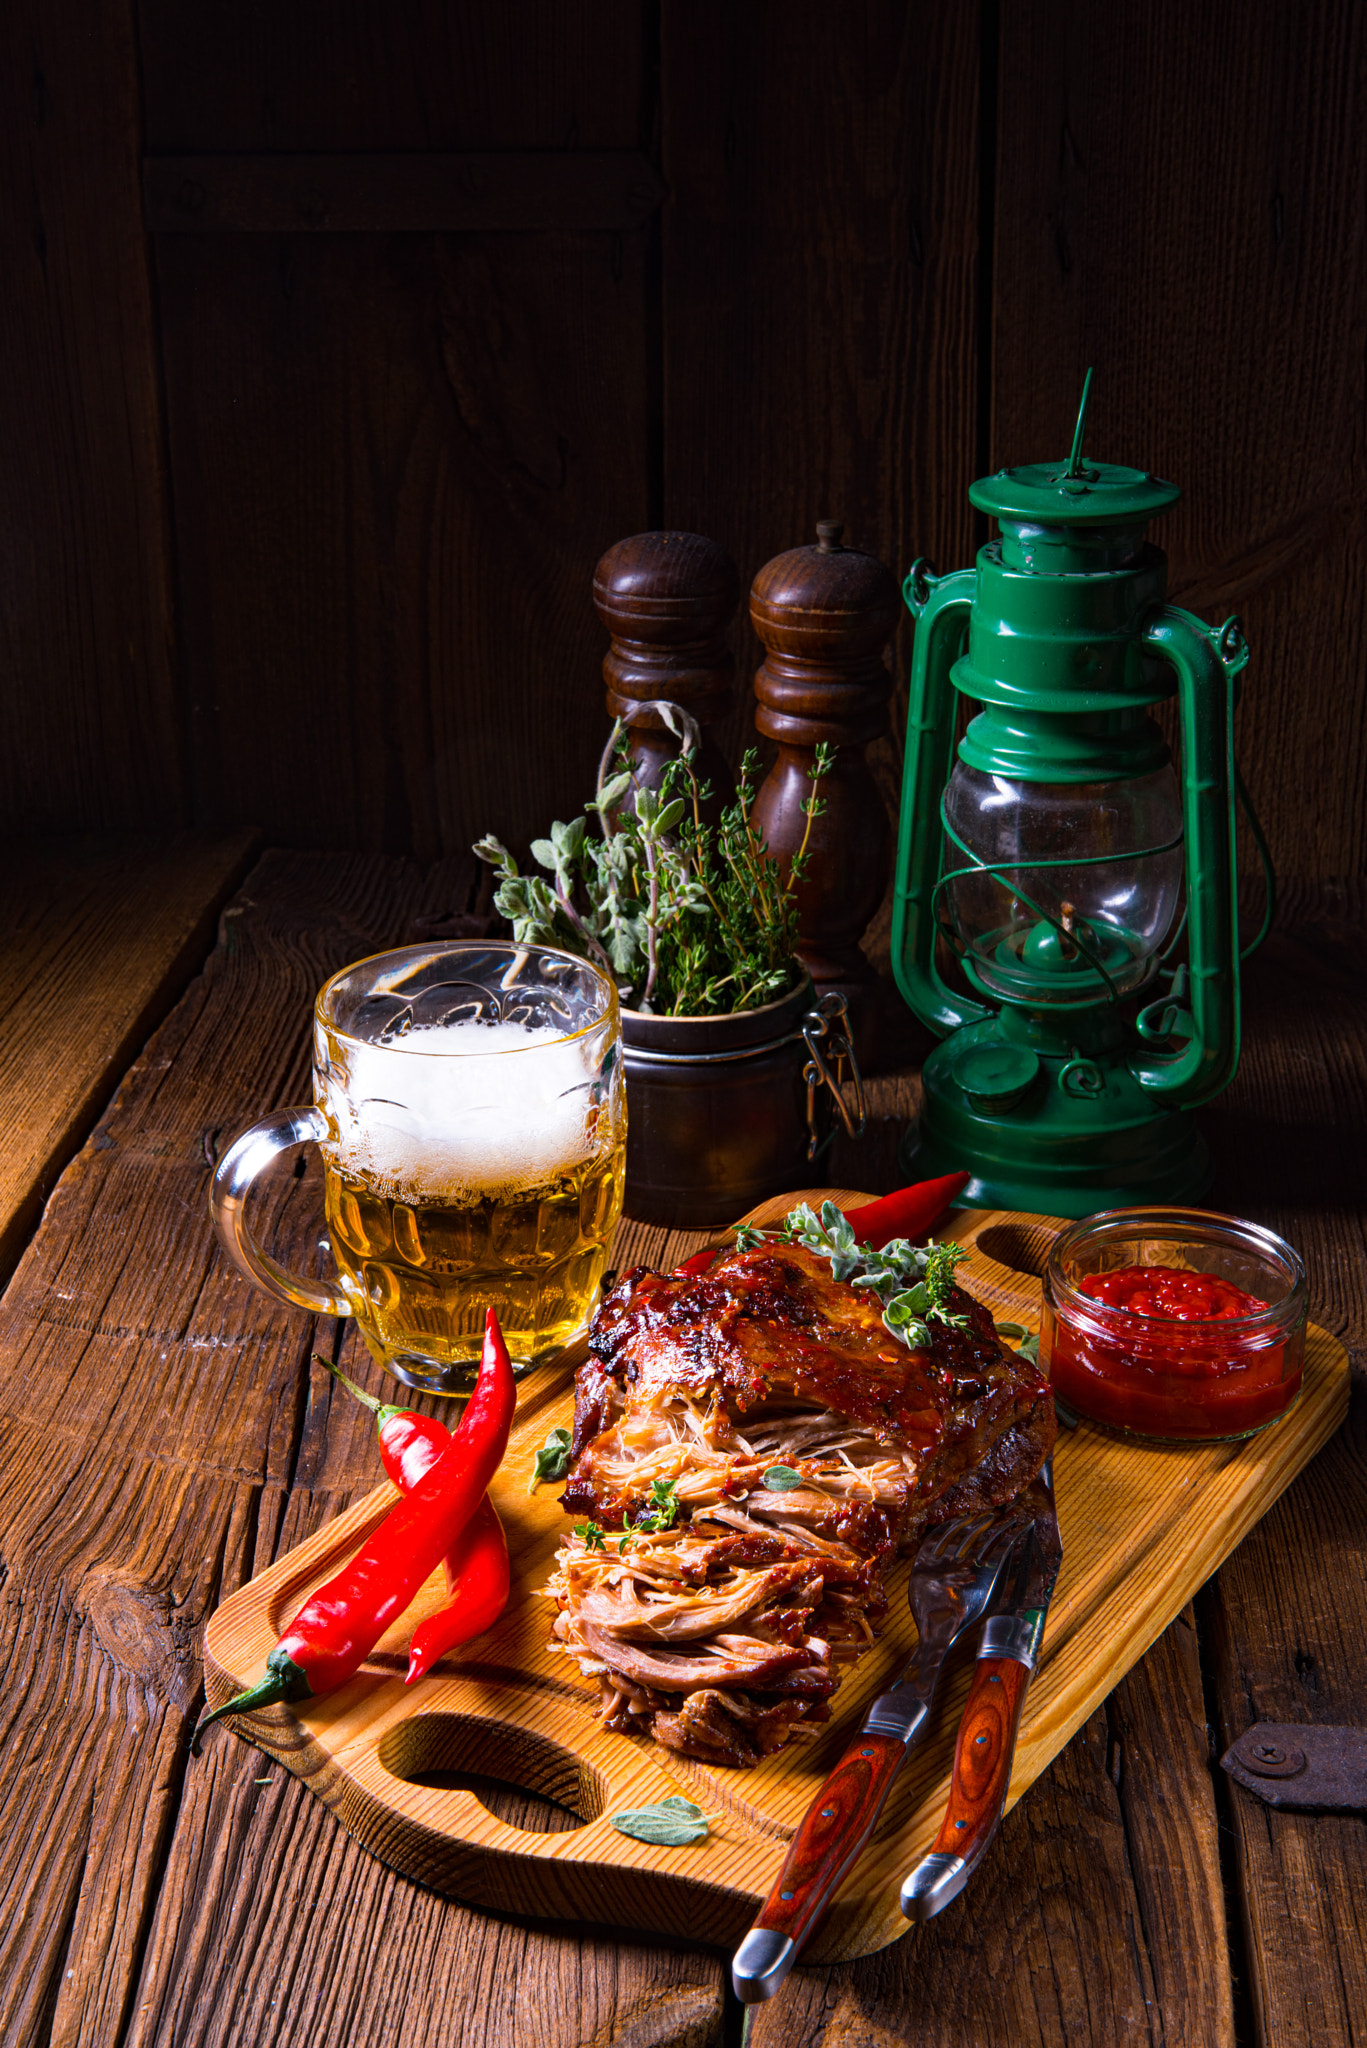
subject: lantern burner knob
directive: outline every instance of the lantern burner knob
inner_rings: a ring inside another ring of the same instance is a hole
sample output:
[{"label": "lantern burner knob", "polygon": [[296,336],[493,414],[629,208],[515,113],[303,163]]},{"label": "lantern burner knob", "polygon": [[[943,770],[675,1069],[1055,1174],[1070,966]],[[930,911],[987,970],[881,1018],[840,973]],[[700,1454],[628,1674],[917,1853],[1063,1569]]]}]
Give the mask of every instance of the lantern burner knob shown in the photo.
[{"label": "lantern burner knob", "polygon": [[1091,973],[1095,971],[1084,956],[1088,952],[1104,961],[1108,968],[1129,958],[1126,949],[1109,934],[1077,915],[1070,906],[1064,906],[1057,923],[1042,917],[1026,933],[1020,947],[1020,959],[1024,965],[1056,973],[1069,970]]}]

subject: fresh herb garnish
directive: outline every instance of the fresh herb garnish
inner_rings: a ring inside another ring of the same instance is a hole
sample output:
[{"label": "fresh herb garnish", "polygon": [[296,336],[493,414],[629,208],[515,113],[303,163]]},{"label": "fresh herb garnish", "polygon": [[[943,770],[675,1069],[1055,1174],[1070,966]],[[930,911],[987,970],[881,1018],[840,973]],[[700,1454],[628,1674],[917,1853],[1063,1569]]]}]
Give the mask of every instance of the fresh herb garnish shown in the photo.
[{"label": "fresh herb garnish", "polygon": [[604,1531],[595,1523],[591,1521],[573,1524],[573,1532],[581,1538],[586,1550],[601,1552],[605,1550]]},{"label": "fresh herb garnish", "polygon": [[533,1474],[528,1487],[529,1494],[533,1494],[541,1483],[557,1481],[565,1476],[569,1463],[571,1444],[571,1433],[567,1428],[559,1427],[550,1431],[543,1446],[535,1454]]},{"label": "fresh herb garnish", "polygon": [[695,1803],[680,1795],[670,1795],[653,1805],[625,1811],[610,1817],[610,1824],[625,1835],[655,1845],[680,1846],[704,1839],[708,1832],[708,1820],[702,1809]]},{"label": "fresh herb garnish", "polygon": [[676,1489],[676,1482],[656,1479],[652,1484],[650,1502],[636,1517],[633,1526],[633,1533],[661,1531],[673,1527],[681,1508]]},{"label": "fresh herb garnish", "polygon": [[798,981],[796,887],[807,867],[810,826],[825,808],[817,785],[834,768],[835,750],[824,743],[815,749],[803,844],[784,868],[770,854],[752,819],[759,756],[751,749],[742,762],[735,801],[713,826],[702,818],[710,790],[697,782],[692,764],[699,738],[697,723],[680,707],[661,699],[638,706],[636,715],[656,714],[683,745],[680,755],[665,765],[657,790],[638,786],[622,719],[617,722],[602,760],[595,799],[585,808],[598,818],[595,832],[586,817],[553,824],[549,838],[532,841],[532,859],[551,876],[522,875],[508,850],[488,835],[473,850],[500,875],[493,901],[519,941],[568,948],[610,972],[638,1009],[659,1014],[717,1014],[755,1008],[785,993]]},{"label": "fresh herb garnish", "polygon": [[836,1281],[849,1281],[864,1262],[873,1255],[857,1242],[852,1224],[834,1202],[825,1201],[819,1218],[808,1204],[803,1204],[787,1215],[778,1233],[783,1242],[797,1244],[829,1260]]},{"label": "fresh herb garnish", "polygon": [[1018,1324],[996,1321],[995,1326],[998,1335],[1010,1341],[1018,1354],[1030,1363],[1039,1365],[1039,1335]]},{"label": "fresh herb garnish", "polygon": [[835,1280],[871,1289],[882,1304],[884,1326],[910,1349],[923,1349],[931,1343],[930,1321],[954,1328],[966,1328],[968,1318],[950,1308],[956,1266],[969,1255],[967,1249],[951,1242],[916,1248],[906,1239],[894,1240],[875,1252],[857,1241],[853,1225],[832,1201],[823,1202],[820,1217],[806,1204],[789,1213],[779,1234],[784,1242],[795,1243],[829,1261]]},{"label": "fresh herb garnish", "polygon": [[732,1227],[735,1239],[734,1249],[739,1252],[743,1252],[759,1248],[766,1240],[766,1233],[757,1227],[746,1224],[739,1224]]},{"label": "fresh herb garnish", "polygon": [[762,1483],[768,1490],[779,1493],[790,1491],[804,1484],[803,1475],[790,1466],[777,1464],[767,1469],[762,1475]]}]

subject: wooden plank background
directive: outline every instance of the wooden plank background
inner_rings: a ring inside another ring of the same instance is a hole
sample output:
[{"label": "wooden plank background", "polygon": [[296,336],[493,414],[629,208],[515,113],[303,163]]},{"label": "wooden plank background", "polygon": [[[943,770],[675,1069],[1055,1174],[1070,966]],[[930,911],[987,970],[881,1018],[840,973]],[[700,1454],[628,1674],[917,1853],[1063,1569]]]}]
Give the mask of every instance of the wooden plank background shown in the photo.
[{"label": "wooden plank background", "polygon": [[[917,554],[962,564],[979,535],[964,494],[975,473],[1063,449],[1086,363],[1097,364],[1092,450],[1173,474],[1187,495],[1162,528],[1177,597],[1210,618],[1240,608],[1255,648],[1240,719],[1242,754],[1280,866],[1288,875],[1358,875],[1367,852],[1362,369],[1367,313],[1367,66],[1355,0],[1190,6],[1179,0],[933,6],[930,0],[751,0],[420,0],[408,7],[259,0],[17,0],[0,28],[0,227],[9,302],[0,330],[0,448],[6,482],[0,612],[8,685],[0,700],[0,830],[259,825],[272,842],[442,855],[489,825],[518,843],[582,800],[603,727],[592,563],[612,539],[663,522],[714,534],[749,577],[829,515],[900,570]],[[544,230],[523,190],[538,163],[593,220],[598,162],[642,165],[616,225]],[[460,233],[427,226],[442,164],[505,157],[507,177]],[[156,232],[198,157],[233,198],[240,232]],[[278,199],[303,158],[329,167],[351,210],[281,233]],[[751,729],[746,687],[723,738],[735,753]],[[758,655],[745,623],[736,630],[743,684]]]}]

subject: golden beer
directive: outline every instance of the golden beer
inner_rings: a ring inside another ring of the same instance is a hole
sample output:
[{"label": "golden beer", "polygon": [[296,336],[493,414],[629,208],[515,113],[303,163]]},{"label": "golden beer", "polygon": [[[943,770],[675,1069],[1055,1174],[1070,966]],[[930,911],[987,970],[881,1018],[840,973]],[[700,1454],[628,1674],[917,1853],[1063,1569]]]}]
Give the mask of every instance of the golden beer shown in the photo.
[{"label": "golden beer", "polygon": [[[353,1316],[373,1355],[405,1385],[443,1394],[467,1393],[480,1358],[486,1310],[495,1309],[516,1368],[525,1369],[561,1349],[592,1311],[625,1192],[626,1106],[617,993],[610,979],[576,955],[514,941],[485,940],[402,948],[353,964],[327,981],[314,1005],[314,1102],[279,1110],[243,1131],[218,1164],[210,1190],[211,1213],[225,1249],[243,1273],[262,1289],[314,1315]],[[257,1177],[282,1155],[312,1141],[324,1156],[326,1224],[337,1277],[320,1280],[287,1270],[252,1236],[244,1204]]]},{"label": "golden beer", "polygon": [[[626,1141],[610,1134],[607,1148],[538,1188],[493,1190],[472,1200],[456,1201],[410,1189],[405,1200],[380,1191],[363,1177],[325,1168],[326,1210],[333,1255],[359,1329],[377,1359],[403,1370],[406,1378],[428,1384],[431,1368],[473,1368],[480,1358],[485,1310],[494,1307],[514,1361],[529,1366],[561,1349],[592,1311],[621,1205]],[[449,1374],[443,1372],[429,1381],[439,1391]]]}]

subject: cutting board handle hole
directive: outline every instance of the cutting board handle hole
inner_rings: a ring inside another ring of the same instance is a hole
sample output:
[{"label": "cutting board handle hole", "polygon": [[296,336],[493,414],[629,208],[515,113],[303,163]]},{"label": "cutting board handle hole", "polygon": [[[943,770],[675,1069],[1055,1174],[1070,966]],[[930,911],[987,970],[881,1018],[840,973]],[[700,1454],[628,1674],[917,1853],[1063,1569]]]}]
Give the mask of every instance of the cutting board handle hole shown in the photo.
[{"label": "cutting board handle hole", "polygon": [[1051,1223],[1043,1224],[1009,1222],[989,1225],[980,1231],[975,1240],[975,1248],[986,1257],[1011,1270],[1040,1278],[1044,1275],[1053,1246],[1060,1232],[1060,1227]]},{"label": "cutting board handle hole", "polygon": [[[546,1737],[511,1724],[451,1713],[430,1713],[392,1725],[377,1749],[380,1766],[403,1782],[440,1789],[469,1789],[497,1817],[532,1832],[557,1832],[592,1821],[605,1810],[610,1792],[605,1778],[572,1751]],[[526,1794],[536,1803],[528,1813]]]}]

